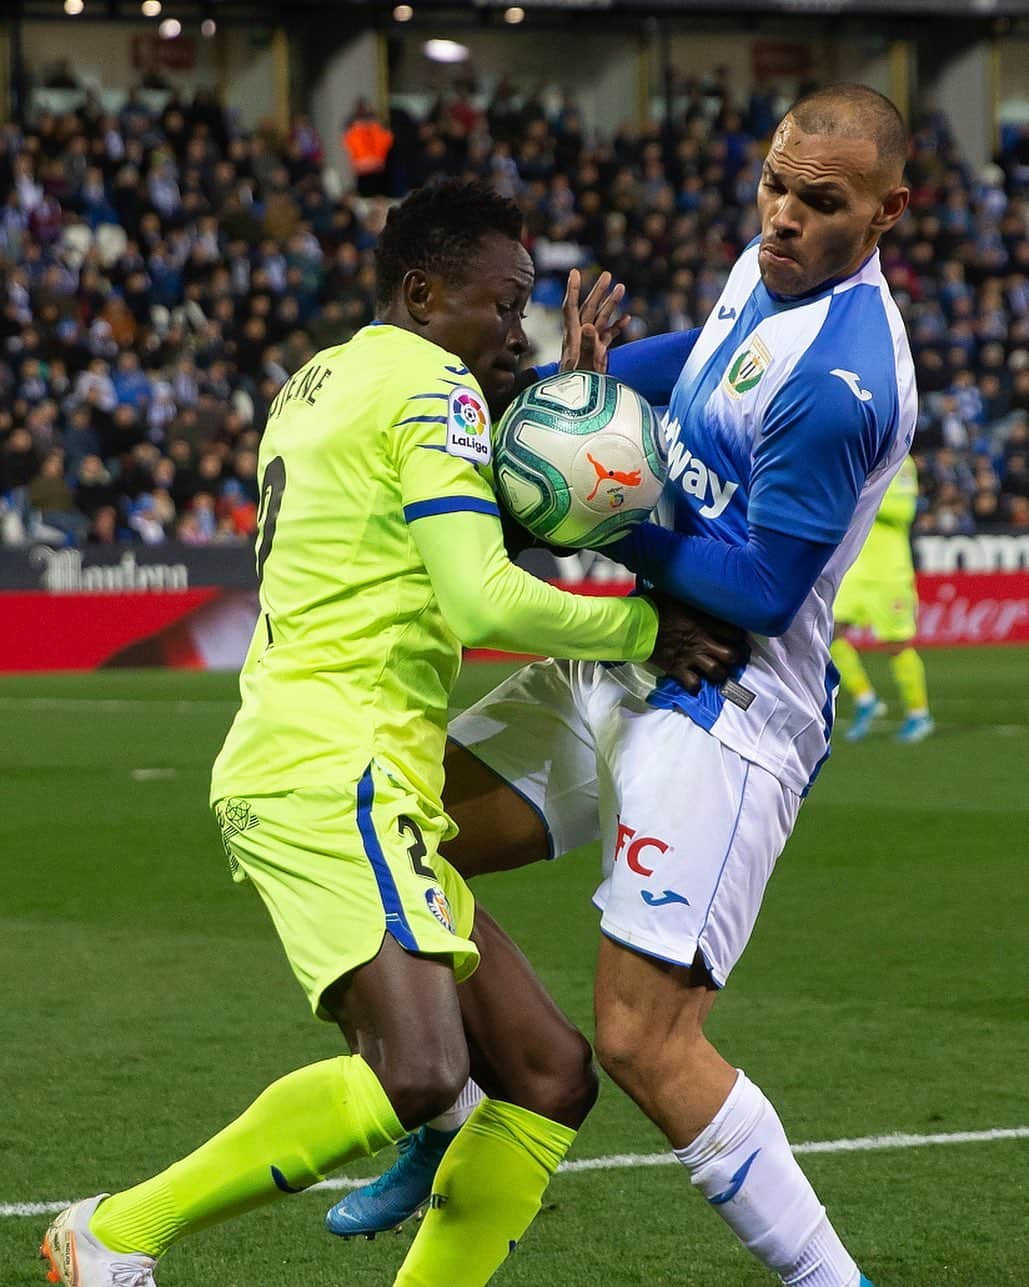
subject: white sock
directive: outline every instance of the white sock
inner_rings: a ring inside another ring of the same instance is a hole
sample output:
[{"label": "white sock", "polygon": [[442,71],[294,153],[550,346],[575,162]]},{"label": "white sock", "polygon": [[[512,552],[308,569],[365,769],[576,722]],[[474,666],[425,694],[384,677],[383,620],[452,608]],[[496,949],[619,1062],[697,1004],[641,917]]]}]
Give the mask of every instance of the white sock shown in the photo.
[{"label": "white sock", "polygon": [[461,1127],[484,1096],[483,1092],[474,1080],[469,1079],[455,1103],[449,1109],[427,1123],[430,1128],[440,1131],[456,1131]]},{"label": "white sock", "polygon": [[794,1157],[776,1111],[761,1091],[740,1070],[732,1090],[714,1119],[688,1147],[672,1150],[690,1174],[690,1179],[753,1254],[792,1287],[857,1287],[860,1275],[856,1265],[830,1223],[812,1187]]}]

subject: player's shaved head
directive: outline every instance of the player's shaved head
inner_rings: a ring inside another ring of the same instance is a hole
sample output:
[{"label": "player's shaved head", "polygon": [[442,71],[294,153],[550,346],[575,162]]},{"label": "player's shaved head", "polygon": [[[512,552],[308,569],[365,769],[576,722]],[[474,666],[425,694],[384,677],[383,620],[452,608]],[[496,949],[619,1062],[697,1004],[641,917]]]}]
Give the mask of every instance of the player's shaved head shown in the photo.
[{"label": "player's shaved head", "polygon": [[487,239],[496,234],[518,243],[524,219],[518,206],[485,183],[448,180],[416,189],[390,211],[376,251],[377,303],[381,309],[391,304],[407,272],[417,269],[436,274],[454,284],[466,281],[471,260]]},{"label": "player's shaved head", "polygon": [[759,257],[763,284],[776,295],[795,298],[855,272],[873,252],[881,236],[896,224],[907,208],[910,192],[902,183],[907,146],[906,128],[896,108],[887,98],[866,86],[838,83],[799,98],[777,127],[764,163],[757,199],[763,229]]},{"label": "player's shaved head", "polygon": [[871,141],[875,145],[878,158],[878,179],[889,186],[900,182],[907,157],[908,139],[906,126],[897,108],[889,98],[866,86],[850,83],[840,83],[824,87],[803,96],[792,105],[787,114],[805,134]]}]

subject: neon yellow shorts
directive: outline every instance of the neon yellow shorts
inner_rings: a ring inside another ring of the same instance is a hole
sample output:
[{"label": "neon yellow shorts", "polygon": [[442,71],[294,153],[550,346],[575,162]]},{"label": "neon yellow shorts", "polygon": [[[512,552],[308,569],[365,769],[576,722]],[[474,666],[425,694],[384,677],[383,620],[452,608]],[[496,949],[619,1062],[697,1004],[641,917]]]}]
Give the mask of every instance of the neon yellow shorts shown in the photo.
[{"label": "neon yellow shorts", "polygon": [[318,1018],[331,1019],[320,1003],[327,987],[375,957],[387,932],[409,952],[448,959],[459,983],[476,969],[480,953],[470,938],[474,920],[474,897],[462,878],[438,853],[439,842],[453,831],[451,821],[374,762],[349,789],[306,788],[275,795],[225,798],[213,805],[235,880],[251,880],[268,909],[292,969]]},{"label": "neon yellow shorts", "polygon": [[843,581],[834,604],[834,618],[840,624],[871,628],[880,642],[903,642],[914,637],[916,630],[917,594],[913,578],[875,580],[846,576]]}]

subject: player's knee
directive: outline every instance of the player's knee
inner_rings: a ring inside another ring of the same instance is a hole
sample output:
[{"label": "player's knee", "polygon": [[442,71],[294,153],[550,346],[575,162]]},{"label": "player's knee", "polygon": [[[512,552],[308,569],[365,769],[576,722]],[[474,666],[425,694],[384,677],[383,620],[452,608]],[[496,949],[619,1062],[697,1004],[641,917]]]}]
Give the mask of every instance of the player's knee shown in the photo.
[{"label": "player's knee", "polygon": [[620,1010],[612,1015],[598,1015],[596,1039],[597,1058],[601,1066],[617,1085],[640,1103],[659,1103],[670,1085],[674,1084],[680,1094],[688,1090],[708,1046],[701,1025],[688,1022],[682,1015],[677,1018],[635,1015],[631,1010]]},{"label": "player's knee", "polygon": [[441,1046],[409,1048],[388,1059],[378,1073],[380,1081],[401,1124],[411,1131],[449,1109],[455,1103],[469,1076],[468,1050],[462,1045],[457,1048]]},{"label": "player's knee", "polygon": [[662,1024],[649,1022],[629,1009],[619,1008],[614,1014],[598,1015],[596,1038],[597,1057],[601,1066],[617,1085],[636,1099],[641,1095],[648,1099],[659,1092],[672,1070],[668,1065],[670,1058],[677,1066],[677,1071],[682,1072],[682,1064],[688,1061],[689,1050],[686,1031],[676,1031],[673,1041],[667,1030],[663,1039],[660,1035]]},{"label": "player's knee", "polygon": [[600,1065],[616,1084],[630,1093],[635,1088],[647,1066],[646,1034],[630,1019],[620,1017],[606,1018],[598,1016],[596,1038],[596,1054]]},{"label": "player's knee", "polygon": [[542,1116],[576,1129],[581,1125],[596,1101],[599,1090],[599,1081],[590,1045],[583,1035],[572,1029],[558,1046],[551,1045],[545,1066],[533,1069],[525,1105]]}]

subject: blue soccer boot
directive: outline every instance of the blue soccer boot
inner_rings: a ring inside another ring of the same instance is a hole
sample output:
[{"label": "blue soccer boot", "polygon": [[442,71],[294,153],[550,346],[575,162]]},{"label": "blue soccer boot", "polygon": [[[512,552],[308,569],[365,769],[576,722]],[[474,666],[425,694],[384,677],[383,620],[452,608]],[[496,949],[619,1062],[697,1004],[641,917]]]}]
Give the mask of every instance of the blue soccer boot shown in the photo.
[{"label": "blue soccer boot", "polygon": [[852,721],[843,738],[849,742],[856,742],[862,740],[869,732],[874,721],[885,715],[887,710],[886,704],[879,699],[876,695],[872,695],[856,702]]},{"label": "blue soccer boot", "polygon": [[398,1142],[398,1156],[394,1164],[377,1179],[347,1194],[327,1212],[326,1226],[330,1232],[344,1238],[362,1236],[370,1240],[378,1233],[397,1228],[424,1206],[430,1197],[432,1183],[443,1155],[457,1131],[441,1131],[425,1126]]},{"label": "blue soccer boot", "polygon": [[934,721],[928,712],[909,714],[895,736],[895,741],[906,744],[912,744],[920,742],[930,736],[935,728]]}]

